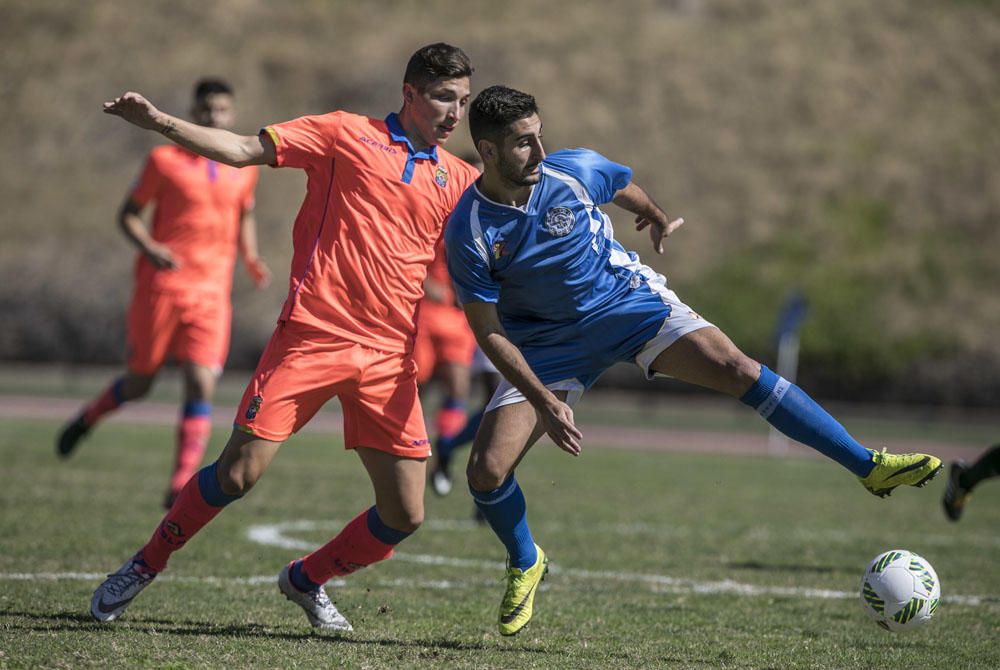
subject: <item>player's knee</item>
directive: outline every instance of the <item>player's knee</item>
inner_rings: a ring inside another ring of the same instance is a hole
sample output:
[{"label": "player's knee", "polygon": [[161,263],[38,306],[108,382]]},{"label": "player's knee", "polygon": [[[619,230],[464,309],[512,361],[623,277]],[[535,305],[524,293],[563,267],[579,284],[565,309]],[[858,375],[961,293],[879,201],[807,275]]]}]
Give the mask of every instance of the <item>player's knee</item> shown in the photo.
[{"label": "player's knee", "polygon": [[726,381],[725,392],[735,397],[740,397],[754,384],[760,374],[760,364],[734,347],[730,351],[726,352],[718,362],[724,371],[724,377]]},{"label": "player's knee", "polygon": [[483,459],[471,459],[466,472],[469,486],[475,491],[493,491],[500,487],[506,479],[507,473],[501,472],[495,468],[491,468]]},{"label": "player's knee", "polygon": [[154,379],[154,375],[139,375],[131,373],[125,377],[121,388],[124,399],[129,400],[135,400],[143,398],[148,394],[152,387]]},{"label": "player's knee", "polygon": [[392,529],[406,533],[413,533],[420,527],[424,519],[424,511],[422,506],[418,508],[402,508],[395,510],[388,511],[380,510],[379,515],[383,523]]},{"label": "player's knee", "polygon": [[243,496],[251,490],[259,478],[259,474],[252,471],[252,469],[244,467],[239,463],[233,464],[225,467],[220,463],[217,472],[220,487],[225,495],[236,496]]}]

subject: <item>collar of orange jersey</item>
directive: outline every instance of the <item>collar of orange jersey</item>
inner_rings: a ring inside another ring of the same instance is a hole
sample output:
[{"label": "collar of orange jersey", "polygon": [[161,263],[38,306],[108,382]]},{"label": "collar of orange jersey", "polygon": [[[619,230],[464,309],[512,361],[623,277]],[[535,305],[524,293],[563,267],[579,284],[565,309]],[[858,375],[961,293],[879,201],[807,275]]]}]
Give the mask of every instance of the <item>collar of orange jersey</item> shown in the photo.
[{"label": "collar of orange jersey", "polygon": [[421,158],[431,160],[436,163],[438,162],[438,157],[435,145],[430,146],[429,149],[422,151],[416,151],[406,134],[396,113],[390,113],[385,119],[388,131],[393,141],[398,142],[405,143],[409,154],[415,159]]}]

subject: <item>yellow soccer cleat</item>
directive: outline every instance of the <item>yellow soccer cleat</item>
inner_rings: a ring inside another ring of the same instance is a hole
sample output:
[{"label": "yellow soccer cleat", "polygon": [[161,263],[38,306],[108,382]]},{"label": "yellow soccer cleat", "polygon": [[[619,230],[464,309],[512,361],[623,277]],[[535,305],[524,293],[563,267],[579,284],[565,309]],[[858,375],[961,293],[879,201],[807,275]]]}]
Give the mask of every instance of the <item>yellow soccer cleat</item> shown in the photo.
[{"label": "yellow soccer cleat", "polygon": [[548,570],[548,559],[542,549],[536,545],[537,557],[535,564],[523,571],[517,568],[508,568],[506,572],[507,587],[499,611],[499,630],[502,635],[509,636],[518,633],[531,619],[533,612],[533,601],[538,585],[544,578]]},{"label": "yellow soccer cleat", "polygon": [[889,454],[883,449],[881,453],[872,451],[875,466],[869,475],[859,479],[863,486],[873,494],[880,497],[888,496],[897,486],[904,485],[922,487],[942,469],[942,463],[940,459],[931,455],[917,453],[897,454]]}]

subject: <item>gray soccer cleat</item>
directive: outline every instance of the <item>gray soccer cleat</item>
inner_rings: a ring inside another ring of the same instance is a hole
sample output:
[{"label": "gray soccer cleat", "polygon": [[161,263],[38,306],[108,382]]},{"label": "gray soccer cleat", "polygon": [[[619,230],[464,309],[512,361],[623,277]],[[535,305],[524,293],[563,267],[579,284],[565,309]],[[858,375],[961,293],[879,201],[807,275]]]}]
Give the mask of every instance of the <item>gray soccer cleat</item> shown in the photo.
[{"label": "gray soccer cleat", "polygon": [[91,602],[91,614],[96,621],[107,622],[115,620],[123,613],[133,599],[148,585],[155,579],[157,573],[148,569],[136,555],[125,562],[119,570],[109,575],[93,594]]},{"label": "gray soccer cleat", "polygon": [[329,630],[352,631],[353,627],[331,602],[322,585],[309,592],[301,591],[293,585],[290,579],[291,563],[283,568],[278,576],[278,586],[283,595],[289,600],[300,606],[304,611],[311,625],[316,628]]}]

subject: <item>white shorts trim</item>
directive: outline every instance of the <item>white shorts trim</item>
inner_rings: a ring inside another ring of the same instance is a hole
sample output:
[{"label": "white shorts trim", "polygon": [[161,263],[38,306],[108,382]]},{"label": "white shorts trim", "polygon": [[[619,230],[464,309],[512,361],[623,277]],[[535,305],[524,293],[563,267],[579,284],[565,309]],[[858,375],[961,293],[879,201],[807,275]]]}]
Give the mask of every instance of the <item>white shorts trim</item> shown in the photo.
[{"label": "white shorts trim", "polygon": [[647,342],[636,356],[634,362],[643,372],[647,379],[652,379],[659,374],[650,370],[651,365],[659,354],[663,352],[684,335],[706,327],[714,327],[714,325],[701,317],[688,306],[680,300],[676,293],[664,286],[656,291],[667,305],[671,306],[671,312],[655,336]]},{"label": "white shorts trim", "polygon": [[[525,395],[503,377],[499,385],[483,412],[489,412],[502,406],[520,403],[526,401]],[[582,396],[585,389],[583,384],[576,377],[547,384],[546,388],[552,391],[568,391],[566,402],[569,406],[574,406]]]}]

